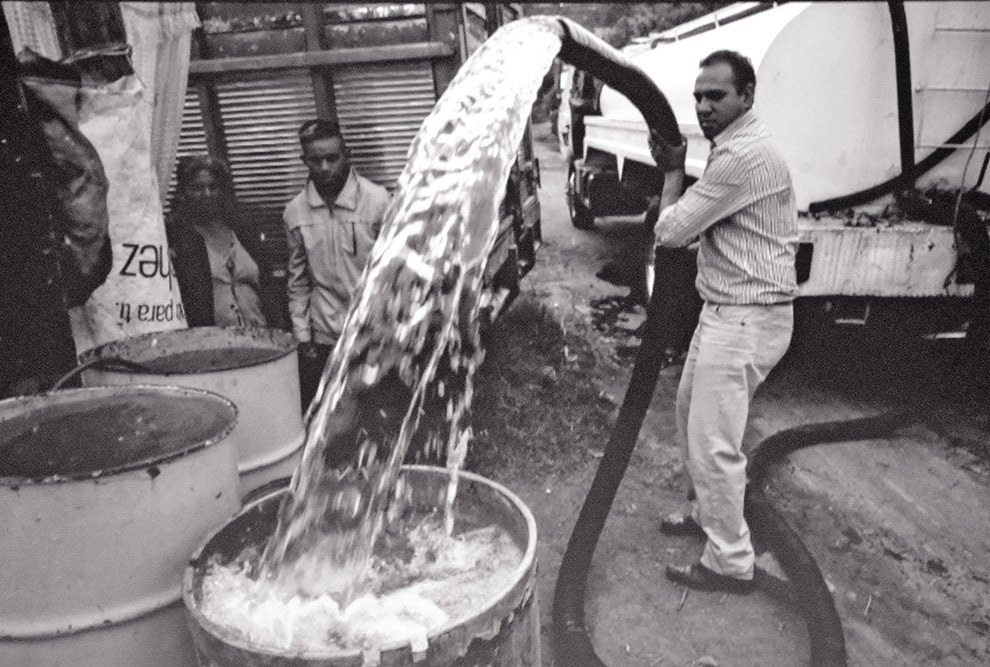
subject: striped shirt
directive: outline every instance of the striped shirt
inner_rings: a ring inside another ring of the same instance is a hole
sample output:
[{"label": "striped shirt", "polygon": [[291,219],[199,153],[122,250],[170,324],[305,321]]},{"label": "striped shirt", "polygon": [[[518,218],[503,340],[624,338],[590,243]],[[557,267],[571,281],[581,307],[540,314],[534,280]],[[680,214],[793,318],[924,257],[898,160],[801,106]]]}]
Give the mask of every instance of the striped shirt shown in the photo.
[{"label": "striped shirt", "polygon": [[704,175],[675,202],[663,210],[655,227],[658,244],[680,248],[700,235],[697,263],[698,267],[696,286],[701,298],[708,303],[742,305],[787,303],[793,300],[797,292],[795,261],[798,239],[796,202],[789,171],[781,155],[771,144],[768,130],[752,111],[747,111],[715,137]]}]

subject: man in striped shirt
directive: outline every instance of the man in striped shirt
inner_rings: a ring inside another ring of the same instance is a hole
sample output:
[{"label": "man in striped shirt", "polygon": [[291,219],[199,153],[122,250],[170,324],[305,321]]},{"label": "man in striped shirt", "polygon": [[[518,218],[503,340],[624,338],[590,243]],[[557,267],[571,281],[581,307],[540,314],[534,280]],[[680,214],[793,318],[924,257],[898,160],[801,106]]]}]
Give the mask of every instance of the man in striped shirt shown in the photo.
[{"label": "man in striped shirt", "polygon": [[658,167],[666,173],[660,213],[655,230],[659,246],[680,247],[699,237],[696,287],[704,303],[680,380],[676,405],[678,434],[695,498],[690,513],[669,516],[660,523],[666,534],[697,534],[708,538],[699,562],[685,567],[667,566],[667,577],[690,588],[746,593],[753,589],[754,553],[743,511],[746,480],[746,460],[742,440],[754,391],[787,351],[793,328],[793,300],[797,291],[795,261],[798,237],[795,200],[789,171],[763,123],[754,115],[755,71],[747,58],[732,51],[716,51],[701,61],[694,92],[699,125],[712,146],[704,175],[680,196],[686,144],[672,148],[653,136],[649,146]]}]

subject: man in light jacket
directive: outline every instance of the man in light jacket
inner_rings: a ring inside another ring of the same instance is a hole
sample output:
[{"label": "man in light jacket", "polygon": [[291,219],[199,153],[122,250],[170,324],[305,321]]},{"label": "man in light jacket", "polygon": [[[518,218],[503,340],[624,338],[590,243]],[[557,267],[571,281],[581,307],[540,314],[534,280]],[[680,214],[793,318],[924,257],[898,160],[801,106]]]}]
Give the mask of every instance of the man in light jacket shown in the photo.
[{"label": "man in light jacket", "polygon": [[299,344],[300,378],[303,410],[308,406],[315,393],[328,358],[340,335],[350,301],[380,230],[389,199],[387,189],[358,174],[351,166],[346,145],[337,121],[319,119],[305,122],[299,130],[303,161],[309,170],[309,177],[303,190],[288,203],[283,215],[289,252],[287,289],[289,311],[294,334]]}]

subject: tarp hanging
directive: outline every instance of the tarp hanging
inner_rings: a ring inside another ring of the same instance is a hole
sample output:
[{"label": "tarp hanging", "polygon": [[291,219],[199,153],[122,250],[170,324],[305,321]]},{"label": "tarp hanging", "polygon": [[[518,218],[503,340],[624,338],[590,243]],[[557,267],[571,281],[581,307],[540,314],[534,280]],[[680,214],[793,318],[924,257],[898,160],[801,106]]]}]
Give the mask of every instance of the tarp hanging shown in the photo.
[{"label": "tarp hanging", "polygon": [[19,0],[9,1],[5,0],[2,5],[15,54],[20,54],[25,48],[51,60],[60,60],[63,54],[60,46],[51,9],[48,2]]},{"label": "tarp hanging", "polygon": [[148,92],[139,103],[151,106],[151,127],[150,142],[152,163],[157,176],[160,199],[165,200],[176,157],[189,69],[191,33],[200,23],[193,2],[121,2],[120,6],[129,44],[133,45],[132,61],[135,72]]}]

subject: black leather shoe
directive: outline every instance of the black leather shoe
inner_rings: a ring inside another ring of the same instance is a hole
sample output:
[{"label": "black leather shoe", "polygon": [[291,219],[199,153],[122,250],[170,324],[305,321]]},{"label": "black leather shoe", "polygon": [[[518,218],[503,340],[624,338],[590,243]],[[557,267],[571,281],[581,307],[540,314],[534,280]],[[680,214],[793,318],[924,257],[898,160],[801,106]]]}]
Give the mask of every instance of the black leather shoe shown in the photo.
[{"label": "black leather shoe", "polygon": [[721,591],[740,594],[747,594],[753,591],[755,587],[753,580],[743,580],[728,576],[717,574],[699,563],[695,563],[684,567],[668,565],[666,569],[666,577],[674,582],[695,590],[708,591]]},{"label": "black leather shoe", "polygon": [[704,537],[705,533],[699,524],[688,514],[672,514],[662,519],[660,523],[660,530],[663,534],[675,536],[685,536]]}]

